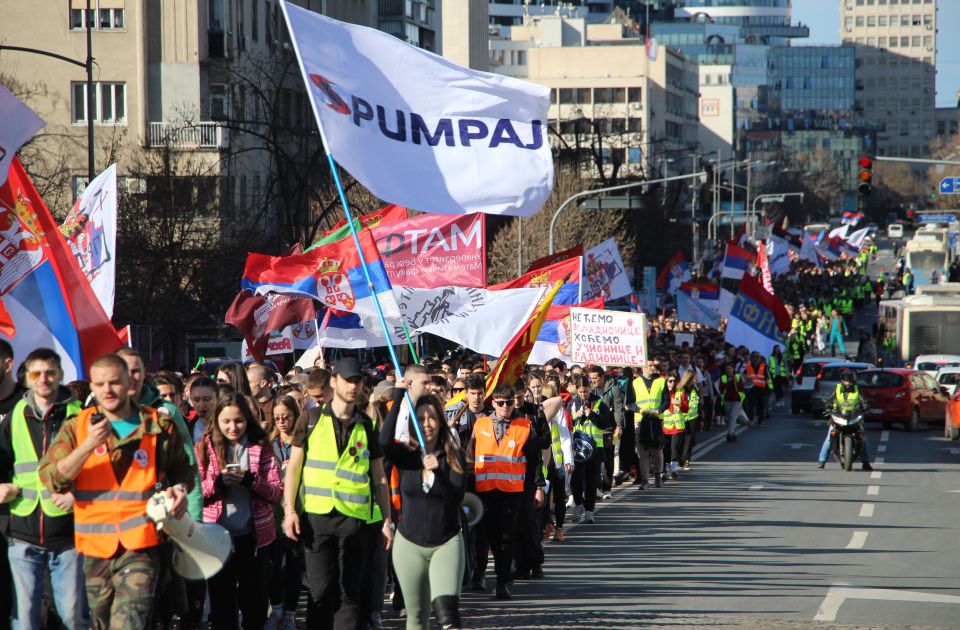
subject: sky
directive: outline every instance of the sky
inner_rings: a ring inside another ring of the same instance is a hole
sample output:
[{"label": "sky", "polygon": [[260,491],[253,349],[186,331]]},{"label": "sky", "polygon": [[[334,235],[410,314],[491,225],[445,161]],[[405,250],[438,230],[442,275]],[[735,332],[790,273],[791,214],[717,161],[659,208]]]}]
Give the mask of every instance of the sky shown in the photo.
[{"label": "sky", "polygon": [[[957,91],[960,87],[960,33],[951,32],[951,25],[960,30],[960,0],[938,0],[937,68],[936,103],[938,107],[957,106]],[[792,14],[794,23],[801,22],[810,27],[810,38],[793,41],[798,45],[840,44],[840,10],[841,0],[793,0]]]}]

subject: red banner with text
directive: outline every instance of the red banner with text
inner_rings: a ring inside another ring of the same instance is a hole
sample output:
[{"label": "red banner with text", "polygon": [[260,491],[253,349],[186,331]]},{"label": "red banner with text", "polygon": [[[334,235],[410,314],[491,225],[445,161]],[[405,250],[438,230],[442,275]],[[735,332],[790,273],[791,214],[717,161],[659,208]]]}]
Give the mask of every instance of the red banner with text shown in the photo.
[{"label": "red banner with text", "polygon": [[476,288],[485,288],[485,270],[486,264],[485,215],[480,213],[465,215],[448,215],[426,214],[372,228],[372,232],[391,283],[395,286],[419,288],[435,288],[445,286],[456,286]]}]

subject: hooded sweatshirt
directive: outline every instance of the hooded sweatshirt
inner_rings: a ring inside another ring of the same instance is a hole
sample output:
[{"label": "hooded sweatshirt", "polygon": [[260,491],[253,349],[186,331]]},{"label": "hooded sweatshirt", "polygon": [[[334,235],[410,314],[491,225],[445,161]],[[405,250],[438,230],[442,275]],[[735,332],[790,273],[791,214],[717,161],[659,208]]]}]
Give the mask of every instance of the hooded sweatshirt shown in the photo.
[{"label": "hooded sweatshirt", "polygon": [[[10,515],[8,534],[10,538],[56,551],[74,546],[73,513],[57,517],[44,515],[39,505],[27,518]],[[44,414],[37,406],[32,391],[28,390],[24,394],[24,416],[38,459],[42,457],[67,417],[67,404],[76,400],[68,388],[59,386],[56,401]],[[0,423],[0,483],[10,483],[13,476],[14,454],[12,440],[12,422],[14,414],[12,410]]]}]

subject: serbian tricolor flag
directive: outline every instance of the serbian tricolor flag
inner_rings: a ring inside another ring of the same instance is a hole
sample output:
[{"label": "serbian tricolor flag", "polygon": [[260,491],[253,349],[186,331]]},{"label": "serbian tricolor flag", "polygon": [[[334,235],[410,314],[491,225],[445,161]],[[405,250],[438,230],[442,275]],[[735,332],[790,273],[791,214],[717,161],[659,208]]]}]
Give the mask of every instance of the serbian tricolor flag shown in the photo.
[{"label": "serbian tricolor flag", "polygon": [[124,345],[102,307],[53,218],[18,159],[13,159],[6,182],[0,189],[0,278],[0,298],[3,308],[0,312],[0,332],[13,346],[16,359],[21,360],[31,351],[39,347],[49,347],[61,356],[64,382],[87,378],[86,370],[93,360],[103,354],[115,351]]},{"label": "serbian tricolor flag", "polygon": [[[565,280],[552,301],[553,306],[574,306],[581,303],[581,283],[582,257],[578,256],[529,272],[513,280],[488,287],[493,290],[539,287],[544,288],[549,287],[558,281]],[[543,348],[556,347],[558,342],[558,320],[551,320],[546,318],[539,330],[538,336],[531,354],[542,356],[546,352]]]},{"label": "serbian tricolor flag", "polygon": [[749,251],[731,241],[727,243],[721,275],[722,278],[728,278],[738,280],[743,277],[749,266],[755,262],[755,255]]},{"label": "serbian tricolor flag", "polygon": [[837,236],[824,238],[820,244],[819,251],[820,255],[825,259],[831,261],[838,261],[843,251],[843,239]]},{"label": "serbian tricolor flag", "polygon": [[[354,219],[359,222],[361,226],[372,229],[380,225],[402,220],[407,219],[409,215],[407,208],[393,204],[390,204],[374,212],[358,216]],[[342,219],[329,230],[323,233],[323,236],[327,236],[343,227],[347,227],[347,223],[346,219]]]},{"label": "serbian tricolor flag", "polygon": [[602,310],[606,304],[603,295],[579,304],[567,305],[553,305],[549,310],[538,338],[528,358],[528,364],[541,365],[552,359],[559,359],[568,364],[571,362],[570,349],[570,323],[569,319],[570,309],[574,307]]},{"label": "serbian tricolor flag", "polygon": [[728,317],[725,342],[737,346],[744,345],[750,350],[759,352],[764,356],[771,355],[775,346],[785,347],[784,333],[788,332],[790,325],[790,317],[782,301],[767,292],[753,276],[745,273],[740,282],[737,294]]},{"label": "serbian tricolor flag", "polygon": [[635,293],[631,293],[630,298],[630,311],[637,313],[642,313],[643,311],[637,296]]},{"label": "serbian tricolor flag", "polygon": [[240,287],[260,296],[270,292],[281,294],[309,297],[319,302],[324,307],[365,316],[375,316],[374,292],[379,298],[384,316],[388,318],[400,318],[400,312],[388,277],[372,235],[368,229],[363,229],[358,236],[366,267],[372,282],[373,292],[365,279],[361,257],[352,239],[345,239],[315,248],[301,254],[289,256],[272,256],[255,253],[248,254]]},{"label": "serbian tricolor flag", "polygon": [[682,284],[677,294],[677,317],[681,321],[700,323],[716,328],[720,323],[720,288],[718,284],[707,282],[687,282]]},{"label": "serbian tricolor flag", "polygon": [[667,263],[661,271],[657,278],[656,286],[658,290],[664,291],[670,294],[675,294],[683,282],[689,281],[692,277],[688,266],[682,252],[678,251]]}]

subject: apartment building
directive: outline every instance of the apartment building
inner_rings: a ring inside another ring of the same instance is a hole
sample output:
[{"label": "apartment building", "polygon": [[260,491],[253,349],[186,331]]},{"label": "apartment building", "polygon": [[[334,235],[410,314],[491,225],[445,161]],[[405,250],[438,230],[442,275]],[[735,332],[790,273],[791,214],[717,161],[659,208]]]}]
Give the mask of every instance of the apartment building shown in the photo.
[{"label": "apartment building", "polygon": [[[89,20],[93,26],[92,49],[95,62],[94,107],[87,111],[85,69],[49,57],[3,50],[0,54],[0,74],[25,87],[26,103],[47,122],[34,142],[48,164],[32,166],[35,171],[59,169],[69,174],[46,198],[55,212],[64,213],[87,182],[87,120],[94,117],[96,168],[105,167],[110,159],[118,161],[121,188],[142,192],[148,182],[129,176],[129,169],[139,156],[166,147],[217,182],[216,211],[248,212],[266,196],[266,186],[277,167],[258,149],[258,134],[270,119],[281,121],[292,137],[305,136],[313,126],[299,72],[290,72],[292,53],[277,0],[93,0]],[[4,13],[3,40],[8,45],[33,46],[80,61],[86,59],[86,0],[22,3]],[[376,26],[378,17],[375,0],[302,0],[296,3],[346,21]],[[271,71],[282,67],[284,82],[279,86]]]},{"label": "apartment building", "polygon": [[441,0],[439,7],[441,14],[440,18],[441,44],[438,53],[460,65],[476,70],[489,71],[489,0]]},{"label": "apartment building", "polygon": [[553,141],[563,147],[599,151],[605,167],[611,171],[617,166],[621,177],[650,167],[665,151],[682,150],[689,153],[698,140],[698,65],[677,51],[661,46],[649,55],[642,39],[621,20],[590,24],[585,17],[552,14],[524,16],[523,24],[511,27],[509,39],[490,39],[491,69],[496,72],[528,80],[551,88],[550,123]]},{"label": "apartment building", "polygon": [[856,98],[854,112],[867,120],[884,121],[886,126],[878,132],[878,155],[921,157],[928,155],[928,145],[935,135],[935,97],[937,10],[936,0],[841,0],[841,39],[845,45],[854,47],[856,54]]}]

